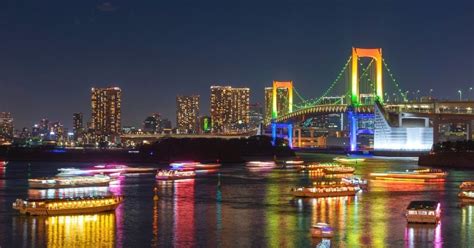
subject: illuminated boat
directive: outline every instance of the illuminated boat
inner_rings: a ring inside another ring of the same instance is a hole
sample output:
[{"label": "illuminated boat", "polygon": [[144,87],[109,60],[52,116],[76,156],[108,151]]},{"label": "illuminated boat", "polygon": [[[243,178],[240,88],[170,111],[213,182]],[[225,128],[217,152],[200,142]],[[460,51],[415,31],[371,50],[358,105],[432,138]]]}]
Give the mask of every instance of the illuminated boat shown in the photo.
[{"label": "illuminated boat", "polygon": [[13,209],[17,210],[20,214],[33,215],[60,215],[83,214],[90,214],[111,211],[115,210],[117,207],[123,200],[123,196],[108,196],[106,197],[78,198],[67,199],[35,200],[27,200],[17,199],[12,205]]},{"label": "illuminated boat", "polygon": [[351,174],[355,172],[355,168],[351,167],[339,166],[333,166],[335,167],[331,167],[325,168],[324,167],[323,172],[327,174]]},{"label": "illuminated boat", "polygon": [[113,164],[108,164],[104,165],[98,165],[94,166],[93,173],[107,173],[105,174],[112,173],[151,173],[156,171],[156,168],[146,167],[130,167],[125,165]]},{"label": "illuminated boat", "polygon": [[474,191],[474,181],[466,181],[461,183],[460,188],[463,191]]},{"label": "illuminated boat", "polygon": [[467,203],[474,203],[474,191],[461,191],[458,195],[458,196],[462,202]]},{"label": "illuminated boat", "polygon": [[441,170],[434,170],[426,169],[428,170],[422,169],[424,170],[391,171],[383,173],[370,173],[371,178],[374,180],[402,181],[411,182],[444,182],[447,175],[447,173]]},{"label": "illuminated boat", "polygon": [[332,238],[334,235],[333,229],[326,223],[317,223],[310,228],[312,238]]},{"label": "illuminated boat", "polygon": [[293,196],[298,197],[327,197],[348,196],[355,196],[356,192],[360,190],[360,187],[356,185],[344,183],[338,183],[332,182],[334,183],[316,183],[311,187],[301,187],[292,189]]},{"label": "illuminated boat", "polygon": [[250,161],[246,163],[246,167],[250,167],[267,168],[271,168],[276,166],[275,162],[273,161]]},{"label": "illuminated boat", "polygon": [[181,170],[190,171],[195,170],[200,163],[196,162],[172,162],[174,163],[170,163],[170,165],[171,169],[176,170]]},{"label": "illuminated boat", "polygon": [[87,176],[65,177],[58,177],[42,178],[28,179],[29,187],[38,189],[61,188],[70,188],[81,187],[104,186],[108,186],[111,180],[110,176],[102,175],[96,175],[92,176]]},{"label": "illuminated boat", "polygon": [[333,160],[342,164],[354,165],[357,164],[364,162],[367,159],[363,158],[357,158],[341,157],[337,157],[333,159]]},{"label": "illuminated boat", "polygon": [[221,164],[217,163],[205,163],[207,164],[197,163],[199,164],[195,165],[195,169],[198,170],[209,170],[216,169],[221,167]]},{"label": "illuminated boat", "polygon": [[341,166],[337,163],[333,163],[330,162],[326,163],[315,163],[304,165],[305,164],[296,166],[299,170],[314,171],[324,172],[325,167],[326,168],[339,167]]},{"label": "illuminated boat", "polygon": [[411,201],[406,210],[406,216],[408,223],[430,223],[435,224],[439,222],[441,213],[440,203],[435,201]]},{"label": "illuminated boat", "polygon": [[186,179],[190,179],[194,178],[196,174],[194,171],[176,170],[159,170],[156,175],[155,178],[158,180],[175,180]]},{"label": "illuminated boat", "polygon": [[59,173],[58,172],[57,176],[70,176],[98,174],[106,174],[112,177],[115,177],[120,176],[121,173],[125,172],[125,168],[123,167],[107,168],[100,166],[99,167],[95,167],[90,169],[67,168],[62,168],[58,169]]},{"label": "illuminated boat", "polygon": [[367,180],[365,180],[359,177],[353,176],[349,176],[351,177],[344,177],[340,180],[343,182],[348,184],[352,184],[356,185],[363,186],[367,185]]},{"label": "illuminated boat", "polygon": [[6,161],[0,161],[0,168],[3,167],[7,167],[5,166],[9,163]]}]

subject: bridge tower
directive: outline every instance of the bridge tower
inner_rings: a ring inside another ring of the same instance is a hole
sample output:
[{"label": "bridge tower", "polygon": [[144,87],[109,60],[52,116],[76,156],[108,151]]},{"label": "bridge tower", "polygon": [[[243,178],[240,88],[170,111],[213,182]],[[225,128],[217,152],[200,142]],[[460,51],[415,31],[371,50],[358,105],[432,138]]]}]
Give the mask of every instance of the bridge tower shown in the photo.
[{"label": "bridge tower", "polygon": [[275,146],[277,135],[277,129],[279,128],[283,129],[287,129],[288,133],[288,143],[291,148],[293,145],[293,124],[278,124],[274,121],[278,116],[278,89],[288,89],[288,114],[293,112],[293,81],[273,81],[272,94],[272,121],[271,125],[272,129],[272,142]]},{"label": "bridge tower", "polygon": [[360,93],[359,86],[358,63],[358,59],[361,57],[367,57],[371,58],[375,60],[376,70],[376,78],[375,101],[383,104],[383,95],[382,68],[382,48],[356,48],[352,47],[352,62],[351,85],[351,105],[348,112],[349,116],[350,128],[349,127],[350,149],[352,151],[357,151],[357,137],[358,129],[359,113],[357,113],[357,107],[360,106]]},{"label": "bridge tower", "polygon": [[375,98],[378,102],[383,103],[383,93],[382,70],[382,48],[356,48],[352,47],[352,62],[351,85],[351,104],[355,107],[360,106],[359,78],[358,73],[358,59],[362,57],[368,57],[374,59],[376,64],[376,91]]},{"label": "bridge tower", "polygon": [[277,93],[277,89],[287,89],[288,91],[288,113],[291,113],[293,109],[293,82],[291,81],[273,81],[272,98],[272,119],[276,119],[278,116],[278,103],[277,101],[278,97]]}]

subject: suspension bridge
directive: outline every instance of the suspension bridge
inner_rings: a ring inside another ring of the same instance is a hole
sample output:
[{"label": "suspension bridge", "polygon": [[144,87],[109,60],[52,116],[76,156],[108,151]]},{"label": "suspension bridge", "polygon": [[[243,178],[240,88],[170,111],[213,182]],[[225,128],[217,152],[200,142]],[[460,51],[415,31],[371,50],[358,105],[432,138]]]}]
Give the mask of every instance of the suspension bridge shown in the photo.
[{"label": "suspension bridge", "polygon": [[[346,61],[336,78],[322,94],[315,98],[305,98],[298,91],[292,81],[281,82],[273,81],[271,115],[271,120],[267,122],[267,127],[270,127],[274,143],[279,136],[287,139],[290,146],[301,147],[301,132],[304,127],[304,123],[310,118],[317,118],[323,115],[340,114],[342,119],[346,115],[347,128],[346,133],[349,138],[348,148],[352,151],[358,150],[358,135],[362,133],[373,133],[375,130],[369,130],[359,127],[359,120],[374,121],[375,105],[381,106],[384,113],[412,113],[423,114],[424,118],[428,118],[438,115],[436,120],[442,120],[444,115],[454,116],[457,121],[464,119],[472,132],[474,116],[472,112],[474,102],[445,101],[440,103],[427,99],[418,98],[414,101],[408,101],[408,91],[403,91],[383,56],[381,48],[352,48],[352,53]],[[286,90],[288,93],[285,100],[285,107],[279,102],[278,90]],[[468,135],[469,140],[473,135]],[[384,81],[388,82],[384,86]],[[459,115],[464,116],[459,119]]]}]

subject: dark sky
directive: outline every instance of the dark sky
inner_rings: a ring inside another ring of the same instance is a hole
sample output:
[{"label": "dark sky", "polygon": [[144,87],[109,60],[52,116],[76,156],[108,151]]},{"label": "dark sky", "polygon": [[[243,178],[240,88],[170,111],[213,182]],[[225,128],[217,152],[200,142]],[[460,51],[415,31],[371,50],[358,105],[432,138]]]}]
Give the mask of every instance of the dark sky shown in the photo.
[{"label": "dark sky", "polygon": [[321,94],[335,78],[350,54],[352,46],[365,47],[382,47],[384,56],[404,89],[426,91],[434,87],[434,95],[453,98],[457,97],[457,90],[474,86],[474,1],[338,1],[332,0],[254,1],[168,1],[93,1],[85,0],[75,1],[5,0],[0,2],[0,111],[13,111],[17,128],[31,125],[43,117],[61,121],[69,128],[73,112],[83,112],[90,117],[90,88],[112,85],[120,86],[123,91],[123,125],[139,125],[149,113],[159,112],[175,121],[175,94],[201,94],[201,112],[207,113],[209,106],[209,85],[246,86],[252,88],[251,102],[263,102],[263,87],[269,86],[274,79],[292,79],[295,87],[307,97],[314,97]]}]

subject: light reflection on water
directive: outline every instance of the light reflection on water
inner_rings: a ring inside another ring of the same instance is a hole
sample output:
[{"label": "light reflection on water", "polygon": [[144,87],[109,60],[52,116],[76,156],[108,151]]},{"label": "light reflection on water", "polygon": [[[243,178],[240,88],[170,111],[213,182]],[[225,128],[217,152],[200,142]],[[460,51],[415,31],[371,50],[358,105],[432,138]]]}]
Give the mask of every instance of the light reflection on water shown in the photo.
[{"label": "light reflection on water", "polygon": [[28,246],[34,246],[34,244],[43,244],[47,247],[115,247],[115,213],[103,213],[105,214],[56,216],[44,217],[28,217],[24,216],[14,217],[12,231],[22,233],[23,239],[23,244],[31,244]]},{"label": "light reflection on water", "polygon": [[[311,247],[327,245],[329,240],[312,239],[309,232],[310,226],[318,222],[327,222],[335,229],[335,236],[329,242],[335,247],[465,247],[474,242],[474,205],[459,206],[457,197],[459,182],[474,178],[474,171],[451,171],[445,183],[425,184],[369,181],[368,189],[352,197],[339,197],[312,199],[293,199],[289,189],[298,185],[307,185],[314,181],[338,179],[314,176],[296,171],[278,169],[263,171],[250,171],[242,165],[233,167],[225,167],[220,170],[221,182],[218,187],[217,173],[203,174],[193,180],[156,182],[153,175],[126,177],[118,184],[103,188],[35,191],[28,190],[24,170],[11,167],[5,172],[7,180],[2,180],[5,175],[0,174],[0,212],[0,247],[60,246],[65,245],[72,247],[132,247],[138,244],[145,247],[184,247],[188,246],[209,247]],[[99,195],[112,193],[125,196],[125,202],[113,213],[86,216],[22,217],[15,215],[11,209],[11,203],[18,197],[66,197],[92,194]],[[404,212],[409,202],[418,199],[440,200],[442,208],[442,224],[437,226],[411,226],[406,223]],[[416,168],[416,164],[390,161],[382,163],[365,163],[356,166],[356,175],[366,178],[370,172]],[[48,176],[56,171],[56,167],[68,165],[54,165],[50,170],[47,164],[42,169],[40,176]],[[32,165],[31,174],[35,177],[39,175],[39,167]],[[159,201],[153,201],[153,189],[158,187]]]}]

